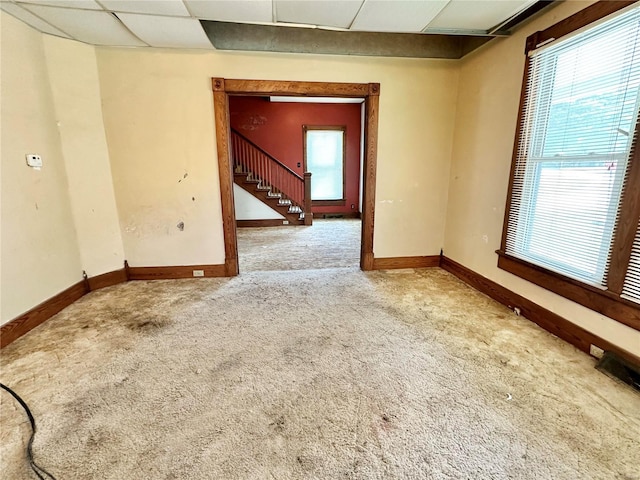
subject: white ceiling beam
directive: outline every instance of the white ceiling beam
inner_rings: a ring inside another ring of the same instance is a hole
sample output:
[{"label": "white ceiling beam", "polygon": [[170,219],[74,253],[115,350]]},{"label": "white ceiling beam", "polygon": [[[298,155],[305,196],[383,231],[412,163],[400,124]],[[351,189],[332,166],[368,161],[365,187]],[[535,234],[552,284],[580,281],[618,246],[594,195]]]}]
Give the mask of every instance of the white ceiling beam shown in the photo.
[{"label": "white ceiling beam", "polygon": [[276,96],[269,97],[270,102],[279,103],[311,103],[334,104],[348,104],[355,103],[353,104],[363,103],[365,99],[363,98],[351,98],[329,97],[298,97]]}]

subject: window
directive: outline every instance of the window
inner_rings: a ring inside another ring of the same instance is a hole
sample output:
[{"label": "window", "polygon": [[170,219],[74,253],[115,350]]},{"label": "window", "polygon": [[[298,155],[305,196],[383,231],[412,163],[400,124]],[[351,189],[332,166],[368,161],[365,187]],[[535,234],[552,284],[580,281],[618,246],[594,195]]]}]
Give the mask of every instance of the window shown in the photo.
[{"label": "window", "polygon": [[344,203],[345,179],[345,127],[318,127],[304,126],[304,150],[305,172],[311,172],[311,199],[317,206],[320,202],[327,204]]},{"label": "window", "polygon": [[[584,27],[594,21],[593,11],[602,12],[602,1],[572,17],[574,23],[565,21],[529,38],[523,95],[516,143],[499,266],[596,310],[640,329],[640,234],[638,230],[638,163],[635,147],[640,95],[640,7],[624,10],[575,32],[561,30]],[[618,4],[605,8],[608,15],[621,7],[619,2],[609,2]]]},{"label": "window", "polygon": [[640,303],[640,226],[639,226],[632,249],[631,257],[628,269],[626,273],[622,292],[622,296]]}]

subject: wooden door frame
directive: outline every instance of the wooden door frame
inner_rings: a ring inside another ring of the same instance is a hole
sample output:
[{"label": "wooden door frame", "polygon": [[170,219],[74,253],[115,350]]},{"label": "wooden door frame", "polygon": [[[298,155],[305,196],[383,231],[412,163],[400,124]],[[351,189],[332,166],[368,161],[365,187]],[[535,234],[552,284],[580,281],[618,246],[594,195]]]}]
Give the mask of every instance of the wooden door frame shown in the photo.
[{"label": "wooden door frame", "polygon": [[249,80],[212,78],[213,97],[223,224],[225,252],[225,274],[230,277],[239,274],[236,223],[233,190],[233,173],[230,145],[229,95],[258,96],[305,96],[365,98],[364,140],[363,185],[362,227],[360,265],[362,270],[373,270],[374,266],[373,244],[378,128],[380,83],[343,83]]}]

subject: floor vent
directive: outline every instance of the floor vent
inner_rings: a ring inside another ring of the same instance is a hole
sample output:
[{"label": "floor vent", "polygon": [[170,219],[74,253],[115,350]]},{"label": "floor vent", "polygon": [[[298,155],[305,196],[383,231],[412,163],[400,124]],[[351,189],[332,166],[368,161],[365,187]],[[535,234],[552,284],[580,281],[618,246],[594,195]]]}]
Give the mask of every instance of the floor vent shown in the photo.
[{"label": "floor vent", "polygon": [[596,366],[597,369],[611,377],[618,379],[634,388],[638,392],[640,393],[640,366],[633,364],[611,352],[605,352],[604,354]]}]

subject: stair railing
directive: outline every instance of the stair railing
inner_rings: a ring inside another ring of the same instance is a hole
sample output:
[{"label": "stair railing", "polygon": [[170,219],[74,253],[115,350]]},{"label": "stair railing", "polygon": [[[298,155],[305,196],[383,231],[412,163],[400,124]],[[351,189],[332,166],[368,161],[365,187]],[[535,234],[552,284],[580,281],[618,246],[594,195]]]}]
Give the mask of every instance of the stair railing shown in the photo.
[{"label": "stair railing", "polygon": [[305,172],[303,177],[266,152],[234,129],[231,129],[231,138],[234,172],[246,174],[249,178],[260,182],[261,187],[270,188],[273,193],[280,194],[283,198],[288,199],[304,212],[304,225],[311,225],[312,220],[311,205],[311,172]]}]

